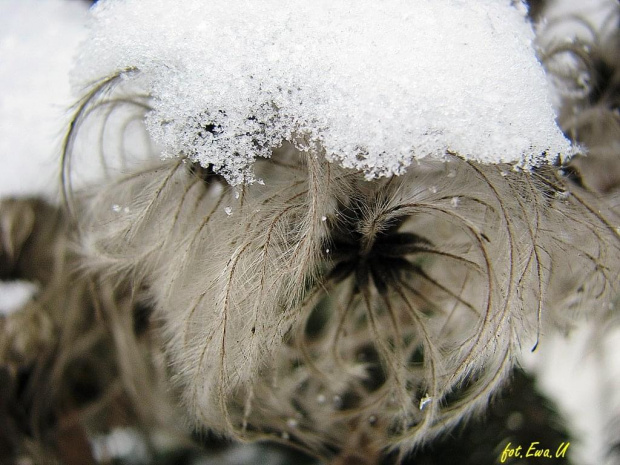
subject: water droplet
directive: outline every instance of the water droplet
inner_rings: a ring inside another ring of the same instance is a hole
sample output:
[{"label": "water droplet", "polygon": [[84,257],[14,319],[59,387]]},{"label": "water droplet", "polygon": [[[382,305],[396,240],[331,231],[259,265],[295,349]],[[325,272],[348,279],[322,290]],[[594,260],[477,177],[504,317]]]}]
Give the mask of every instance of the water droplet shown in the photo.
[{"label": "water droplet", "polygon": [[321,221],[325,222],[327,219],[327,217],[326,216],[322,216],[321,219]]},{"label": "water droplet", "polygon": [[460,200],[459,197],[453,197],[451,200],[451,205],[453,208],[457,208],[459,204]]},{"label": "water droplet", "polygon": [[112,208],[113,211],[117,213],[121,211],[121,206],[117,204],[113,204],[111,208]]},{"label": "water droplet", "polygon": [[228,207],[225,207],[225,212],[228,216],[232,215],[232,209],[229,205]]},{"label": "water droplet", "polygon": [[288,440],[290,437],[288,433],[286,432],[282,432],[281,434],[281,438],[285,440]]},{"label": "water droplet", "polygon": [[325,395],[321,394],[319,394],[316,399],[318,404],[325,404],[326,400],[327,400]]},{"label": "water droplet", "polygon": [[368,421],[371,426],[373,426],[377,423],[377,419],[378,420],[376,415],[371,415],[370,417],[369,415]]},{"label": "water droplet", "polygon": [[298,422],[297,420],[293,418],[289,418],[287,421],[287,426],[290,428],[295,428],[298,426]]},{"label": "water droplet", "polygon": [[334,408],[336,409],[340,409],[341,408],[343,404],[343,400],[341,396],[339,395],[334,395],[332,399],[332,403]]},{"label": "water droplet", "polygon": [[432,401],[432,397],[428,396],[428,392],[420,401],[419,408],[421,410],[423,410],[426,406],[428,404]]},{"label": "water droplet", "polygon": [[330,253],[330,249],[328,249],[330,248],[326,249],[326,253]]},{"label": "water droplet", "polygon": [[515,431],[519,429],[523,425],[524,421],[523,415],[519,412],[512,412],[508,417],[506,420],[506,425],[507,429],[511,431]]},{"label": "water droplet", "polygon": [[577,83],[581,88],[585,89],[589,89],[590,85],[590,75],[587,73],[580,73],[577,77]]},{"label": "water droplet", "polygon": [[439,191],[438,190],[436,186],[431,186],[429,189],[430,192],[434,194],[435,194]]}]

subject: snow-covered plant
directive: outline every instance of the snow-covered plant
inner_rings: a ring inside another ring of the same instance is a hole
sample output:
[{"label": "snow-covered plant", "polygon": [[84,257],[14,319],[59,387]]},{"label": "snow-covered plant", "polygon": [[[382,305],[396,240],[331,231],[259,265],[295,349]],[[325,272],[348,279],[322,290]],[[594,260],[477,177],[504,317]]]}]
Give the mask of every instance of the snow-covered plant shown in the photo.
[{"label": "snow-covered plant", "polygon": [[[154,320],[159,321],[173,382],[194,425],[239,439],[270,439],[294,444],[320,457],[374,463],[390,448],[406,453],[483,408],[505,378],[522,346],[538,345],[545,326],[568,324],[577,312],[594,309],[618,290],[618,223],[585,191],[571,183],[561,165],[573,150],[555,124],[545,74],[532,49],[533,34],[521,3],[493,0],[287,2],[107,0],[93,10],[92,34],[78,62],[78,80],[94,82],[79,104],[65,143],[64,173],[68,204],[77,222],[85,267],[126,285],[154,306]],[[80,179],[83,170],[99,164],[104,175],[95,181]]]}]

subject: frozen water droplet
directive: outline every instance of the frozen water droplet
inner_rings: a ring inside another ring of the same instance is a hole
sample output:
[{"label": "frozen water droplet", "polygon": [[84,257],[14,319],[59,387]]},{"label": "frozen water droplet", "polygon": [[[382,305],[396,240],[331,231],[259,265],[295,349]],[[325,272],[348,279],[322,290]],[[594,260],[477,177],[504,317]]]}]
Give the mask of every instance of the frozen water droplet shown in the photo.
[{"label": "frozen water droplet", "polygon": [[460,200],[458,196],[457,198],[456,196],[451,199],[451,205],[453,208],[457,208],[459,204]]},{"label": "frozen water droplet", "polygon": [[225,212],[228,216],[232,215],[232,208],[230,206],[226,206],[228,207],[225,207]]},{"label": "frozen water droplet", "polygon": [[297,420],[293,418],[289,418],[287,421],[287,426],[290,428],[295,428],[298,426],[298,422]]},{"label": "frozen water droplet", "polygon": [[501,171],[501,173],[500,173],[502,177],[505,177],[509,174],[505,171]]},{"label": "frozen water droplet", "polygon": [[316,399],[318,404],[322,405],[323,404],[327,401],[326,396],[322,394],[318,394]]},{"label": "frozen water droplet", "polygon": [[235,191],[235,194],[234,192],[235,199],[239,199],[240,195],[239,191]]},{"label": "frozen water droplet", "polygon": [[265,183],[263,179],[258,179],[257,182],[260,185],[265,185]]},{"label": "frozen water droplet", "polygon": [[434,194],[435,194],[439,191],[438,190],[436,186],[431,186],[429,189],[430,192]]},{"label": "frozen water droplet", "polygon": [[121,211],[121,206],[117,204],[113,204],[111,208],[112,208],[113,211],[117,213]]},{"label": "frozen water droplet", "polygon": [[322,216],[321,219],[321,221],[325,222],[327,219],[327,217],[326,216]]},{"label": "frozen water droplet", "polygon": [[419,408],[421,410],[423,410],[427,404],[428,404],[432,401],[432,397],[428,396],[428,392],[420,401]]},{"label": "frozen water droplet", "polygon": [[341,396],[339,395],[334,395],[332,399],[332,403],[334,408],[336,409],[340,409],[341,408],[343,404],[343,400]]}]

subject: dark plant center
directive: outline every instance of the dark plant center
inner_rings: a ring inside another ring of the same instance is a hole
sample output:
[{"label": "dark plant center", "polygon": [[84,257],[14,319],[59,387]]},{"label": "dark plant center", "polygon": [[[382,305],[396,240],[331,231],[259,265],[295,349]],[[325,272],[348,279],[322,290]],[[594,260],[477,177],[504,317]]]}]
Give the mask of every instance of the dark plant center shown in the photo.
[{"label": "dark plant center", "polygon": [[355,202],[350,206],[341,209],[339,215],[343,219],[336,225],[332,234],[332,249],[329,254],[335,264],[328,278],[338,283],[351,275],[355,277],[355,293],[368,288],[372,280],[379,293],[386,294],[389,287],[403,278],[402,273],[407,272],[418,274],[423,273],[420,266],[410,261],[407,256],[412,254],[428,252],[434,250],[431,242],[422,236],[409,232],[398,232],[408,217],[404,216],[391,220],[373,237],[367,237],[360,230],[360,225],[363,220],[363,212],[359,202]]}]

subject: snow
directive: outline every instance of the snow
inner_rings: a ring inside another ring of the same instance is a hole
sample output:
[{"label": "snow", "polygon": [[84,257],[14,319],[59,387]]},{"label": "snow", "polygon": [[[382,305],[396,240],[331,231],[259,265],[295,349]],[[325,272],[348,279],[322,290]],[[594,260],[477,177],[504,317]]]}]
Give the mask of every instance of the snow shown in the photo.
[{"label": "snow", "polygon": [[532,47],[533,33],[525,18],[523,4],[513,8],[511,0],[341,0],[304,0],[222,1],[110,0],[96,5],[90,25],[90,38],[85,44],[74,76],[77,88],[118,72],[140,84],[153,98],[153,109],[147,117],[147,128],[166,156],[186,156],[225,175],[232,184],[254,181],[251,168],[256,156],[266,157],[285,140],[294,141],[299,148],[319,152],[344,166],[364,171],[368,178],[402,173],[414,158],[443,157],[448,152],[485,163],[516,162],[525,168],[571,152],[570,145],[556,126],[545,75]]},{"label": "snow", "polygon": [[566,423],[572,437],[570,455],[573,464],[596,465],[609,463],[605,456],[608,451],[606,441],[609,437],[611,424],[620,407],[620,393],[617,388],[620,378],[620,358],[617,354],[620,343],[620,328],[612,328],[607,331],[601,331],[594,321],[579,327],[566,336],[556,334],[545,337],[535,353],[523,352],[521,361],[527,370],[536,373],[537,387],[540,391],[553,400]]},{"label": "snow", "polygon": [[38,290],[38,286],[36,284],[26,281],[14,281],[12,282],[0,282],[0,315],[7,315],[13,313],[18,310],[34,296]]},{"label": "snow", "polygon": [[36,194],[42,194],[51,199],[56,198],[59,184],[58,155],[62,133],[68,124],[67,109],[72,103],[68,75],[78,44],[85,36],[84,22],[88,9],[87,2],[59,0],[1,0],[0,6],[0,81],[3,90],[0,94],[0,159],[3,163],[0,172],[0,196]]}]

